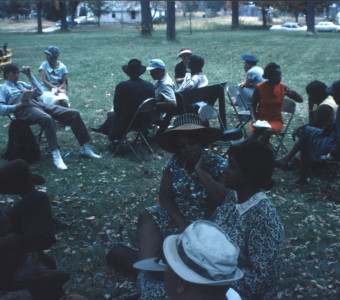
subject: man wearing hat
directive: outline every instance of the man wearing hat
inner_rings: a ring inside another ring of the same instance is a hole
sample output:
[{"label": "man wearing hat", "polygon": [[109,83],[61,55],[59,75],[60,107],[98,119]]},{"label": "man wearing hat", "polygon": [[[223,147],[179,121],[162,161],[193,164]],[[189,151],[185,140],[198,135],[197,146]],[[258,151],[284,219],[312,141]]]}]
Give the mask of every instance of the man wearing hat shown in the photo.
[{"label": "man wearing hat", "polygon": [[[113,111],[108,113],[107,118],[103,124],[97,127],[91,127],[91,130],[100,133],[107,134],[110,141],[108,148],[111,152],[115,152],[116,148],[137,108],[144,100],[154,97],[154,87],[150,82],[140,79],[140,76],[146,71],[146,67],[142,65],[138,59],[131,59],[127,65],[123,65],[122,68],[123,72],[130,77],[129,80],[120,82],[115,89],[113,104]],[[137,120],[139,127],[147,131],[151,121],[151,116],[147,115],[144,115]]]},{"label": "man wearing hat", "polygon": [[[151,77],[156,80],[155,87],[155,97],[157,101],[155,107],[155,111],[154,120],[160,120],[160,127],[155,137],[156,139],[160,133],[161,133],[169,126],[171,119],[176,112],[177,107],[175,93],[175,87],[173,82],[170,76],[166,73],[165,66],[164,62],[160,59],[151,60],[147,69],[150,73]],[[162,113],[167,113],[163,118]]]},{"label": "man wearing hat", "polygon": [[[56,134],[54,119],[70,127],[74,134],[80,145],[79,155],[90,158],[100,158],[100,156],[94,153],[91,149],[89,144],[90,136],[84,123],[78,111],[73,109],[51,104],[45,104],[31,98],[43,95],[42,94],[41,86],[31,72],[29,67],[23,67],[21,71],[17,65],[11,63],[6,65],[3,70],[3,74],[5,81],[0,92],[0,115],[5,115],[13,113],[18,120],[26,120],[33,124],[37,124],[44,129],[45,135],[53,156],[53,161],[56,167],[61,170],[67,169],[59,150],[60,146]],[[29,78],[30,84],[24,82],[19,80],[20,71]],[[27,89],[33,95],[24,101],[22,101],[27,93]]]},{"label": "man wearing hat", "polygon": [[177,56],[177,59],[181,58],[183,60],[175,66],[175,79],[177,83],[177,84],[181,84],[184,80],[186,73],[190,72],[188,70],[189,57],[192,55],[192,51],[189,49],[191,48],[184,47],[186,48],[182,48]]},{"label": "man wearing hat", "polygon": [[[155,258],[147,259],[134,263],[135,268],[146,271],[160,271],[165,270],[164,279],[164,285],[166,293],[169,299],[176,300],[184,299],[189,300],[236,300],[241,299],[238,293],[229,287],[234,282],[243,277],[243,272],[237,267],[237,263],[239,252],[239,247],[224,233],[222,229],[215,224],[209,221],[199,220],[188,226],[182,234],[168,236],[163,243],[163,251],[167,265]],[[148,280],[148,282],[144,281],[144,284],[155,285],[154,290],[147,286],[148,295],[149,299],[154,299],[151,294],[163,288],[156,280]],[[144,293],[144,286],[141,282],[147,273],[142,271],[139,277],[140,284],[139,284],[141,295],[140,299],[146,299]]]},{"label": "man wearing hat", "polygon": [[246,73],[245,78],[243,82],[239,84],[239,91],[243,100],[243,103],[239,96],[236,99],[237,103],[241,110],[249,110],[252,102],[252,96],[255,88],[258,83],[265,81],[266,80],[262,77],[263,73],[263,69],[257,66],[258,58],[252,55],[246,54],[240,55],[244,61],[244,69]]}]

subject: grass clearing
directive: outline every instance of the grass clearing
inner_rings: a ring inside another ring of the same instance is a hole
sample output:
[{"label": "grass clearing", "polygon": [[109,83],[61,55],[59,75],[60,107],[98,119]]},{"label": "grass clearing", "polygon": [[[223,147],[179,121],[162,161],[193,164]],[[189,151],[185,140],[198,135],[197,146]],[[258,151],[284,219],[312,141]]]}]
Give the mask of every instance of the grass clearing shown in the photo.
[{"label": "grass clearing", "polygon": [[[99,29],[95,26],[74,28],[69,32],[38,35],[29,33],[19,34],[0,32],[0,44],[7,42],[13,53],[13,61],[19,65],[30,65],[37,78],[39,65],[45,59],[43,51],[48,45],[57,45],[61,51],[60,60],[68,66],[69,92],[72,106],[80,111],[87,126],[102,123],[111,107],[115,84],[127,78],[120,68],[132,58],[139,58],[145,66],[152,57],[163,59],[172,78],[179,48],[186,46],[205,58],[204,72],[212,84],[227,80],[229,85],[243,81],[244,75],[240,54],[251,53],[260,58],[259,65],[263,67],[272,60],[281,65],[283,77],[282,81],[297,91],[304,97],[305,103],[298,105],[298,110],[291,129],[307,120],[307,111],[305,87],[311,80],[318,79],[330,84],[339,78],[340,34],[322,33],[311,36],[301,33],[277,33],[260,30],[215,30],[219,27],[195,29],[191,36],[184,24],[177,32],[178,43],[165,42],[165,31],[157,26],[152,38],[142,38],[136,28],[124,29],[106,26]],[[55,170],[50,151],[42,144],[42,160],[31,166],[32,170],[40,173],[48,180],[44,187],[50,197],[53,212],[59,219],[74,223],[71,228],[59,233],[60,240],[49,252],[57,261],[59,267],[72,273],[72,279],[65,285],[67,292],[81,294],[91,299],[105,299],[105,295],[110,295],[110,299],[119,299],[124,293],[136,289],[133,280],[109,269],[106,265],[105,256],[111,244],[122,240],[129,244],[128,230],[134,230],[137,222],[137,212],[142,208],[154,203],[157,199],[162,167],[169,154],[158,149],[155,159],[146,154],[144,162],[137,162],[131,153],[115,158],[106,151],[107,138],[99,134],[92,133],[92,148],[103,155],[102,160],[86,160],[77,156],[79,146],[72,134],[61,127],[58,131],[62,155],[72,150],[76,155],[64,160],[69,168],[66,172]],[[339,268],[340,238],[339,199],[332,193],[339,184],[339,177],[334,178],[326,171],[318,170],[308,186],[294,186],[288,181],[294,177],[292,173],[276,170],[274,176],[278,184],[269,194],[276,206],[285,228],[285,249],[283,255],[283,269],[279,286],[278,299],[338,299],[340,292],[340,272]],[[9,120],[3,116],[0,120],[0,153],[4,152],[7,142]],[[1,207],[5,208],[18,198],[1,196]],[[3,299],[18,299],[17,294],[9,293]],[[142,78],[151,81],[149,74],[145,73]],[[285,143],[291,145],[291,140],[288,135]]]}]

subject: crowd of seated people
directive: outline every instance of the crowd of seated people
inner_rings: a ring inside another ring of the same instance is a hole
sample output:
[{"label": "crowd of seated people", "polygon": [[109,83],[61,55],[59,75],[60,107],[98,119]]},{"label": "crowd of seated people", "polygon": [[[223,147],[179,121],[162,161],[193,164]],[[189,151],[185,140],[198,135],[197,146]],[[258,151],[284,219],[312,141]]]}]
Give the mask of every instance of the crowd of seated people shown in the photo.
[{"label": "crowd of seated people", "polygon": [[[95,132],[106,134],[109,140],[109,150],[114,152],[138,106],[147,98],[157,98],[154,113],[142,115],[138,121],[146,133],[152,121],[156,119],[162,121],[156,139],[159,147],[172,154],[164,166],[159,192],[159,204],[142,209],[139,214],[137,230],[138,244],[138,254],[135,265],[139,270],[137,299],[166,299],[166,295],[172,299],[273,299],[280,276],[284,229],[274,205],[265,192],[270,190],[275,183],[272,179],[274,166],[288,169],[288,163],[296,153],[300,151],[299,183],[307,183],[307,168],[323,160],[339,160],[340,156],[340,81],[335,81],[329,89],[323,82],[315,81],[307,85],[309,122],[298,127],[292,135],[298,139],[288,154],[276,161],[273,152],[268,144],[272,135],[283,128],[281,109],[285,95],[301,104],[302,96],[281,82],[281,67],[275,63],[268,64],[261,76],[261,69],[256,66],[258,59],[251,55],[242,55],[246,77],[239,89],[251,89],[247,99],[251,98],[251,120],[249,137],[242,143],[229,147],[227,161],[206,148],[222,136],[221,129],[205,127],[194,107],[188,108],[189,112],[176,117],[172,129],[166,129],[176,113],[175,86],[161,59],[151,59],[147,68],[139,59],[132,59],[121,69],[130,79],[120,82],[115,88],[113,108],[102,125],[90,128]],[[62,286],[69,278],[68,272],[56,270],[54,260],[43,254],[42,250],[48,249],[56,242],[53,234],[51,213],[47,194],[34,189],[34,185],[44,182],[41,177],[31,173],[24,161],[14,161],[0,168],[1,194],[19,194],[22,198],[9,211],[0,213],[0,239],[1,267],[0,289],[4,286],[28,290],[34,299],[59,299],[65,295]],[[61,156],[53,119],[70,126],[80,145],[80,155],[91,158],[101,158],[89,147],[90,136],[78,111],[69,107],[69,101],[65,91],[67,68],[57,59],[60,52],[56,46],[50,46],[45,50],[46,60],[39,68],[42,79],[41,85],[36,79],[28,66],[21,70],[14,64],[6,65],[3,72],[5,81],[0,91],[0,114],[5,115],[13,112],[17,118],[39,124],[43,128],[57,169],[68,169]],[[209,82],[203,72],[204,60],[201,56],[193,54],[189,48],[182,48],[177,56],[183,60],[176,68],[175,80],[180,86],[177,92],[206,86]],[[150,71],[154,84],[140,78],[146,70]],[[30,84],[19,81],[19,71],[28,76]],[[165,271],[164,281],[153,274],[156,269]],[[25,90],[32,90],[32,96],[26,101],[21,101],[25,96]],[[257,121],[267,121],[270,127],[256,127]],[[209,266],[201,263],[202,256],[213,263]],[[155,261],[162,258],[166,260],[167,267]],[[20,184],[13,185],[23,173]],[[42,103],[32,97],[41,97]]]}]

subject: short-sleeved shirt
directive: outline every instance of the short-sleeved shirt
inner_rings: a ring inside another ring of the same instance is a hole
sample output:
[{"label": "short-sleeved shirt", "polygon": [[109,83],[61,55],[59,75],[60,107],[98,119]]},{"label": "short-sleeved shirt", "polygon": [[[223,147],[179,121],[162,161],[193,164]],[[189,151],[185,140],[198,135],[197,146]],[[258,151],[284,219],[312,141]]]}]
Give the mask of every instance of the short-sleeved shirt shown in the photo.
[{"label": "short-sleeved shirt", "polygon": [[208,80],[206,76],[202,73],[196,74],[192,76],[191,73],[187,73],[183,82],[179,88],[178,91],[179,92],[183,91],[187,89],[191,89],[200,88],[208,85]]},{"label": "short-sleeved shirt", "polygon": [[[44,61],[39,68],[39,71],[44,70],[48,81],[55,86],[59,87],[60,83],[60,81],[63,77],[65,73],[66,75],[68,72],[66,67],[62,62],[58,61],[58,67],[55,69],[51,67],[47,61]],[[52,89],[46,86],[45,86],[43,82],[41,82],[41,83],[44,92],[45,91],[49,91]]]},{"label": "short-sleeved shirt", "polygon": [[260,83],[265,81],[266,80],[262,77],[264,72],[263,73],[263,69],[255,65],[247,71],[246,76],[248,79],[252,81],[252,85],[248,87],[255,88],[256,86],[256,85]]},{"label": "short-sleeved shirt", "polygon": [[165,74],[162,78],[155,83],[155,96],[157,100],[159,99],[161,95],[164,97],[164,101],[168,102],[169,101],[176,101],[175,92],[175,87],[173,81],[169,75],[167,74]]}]

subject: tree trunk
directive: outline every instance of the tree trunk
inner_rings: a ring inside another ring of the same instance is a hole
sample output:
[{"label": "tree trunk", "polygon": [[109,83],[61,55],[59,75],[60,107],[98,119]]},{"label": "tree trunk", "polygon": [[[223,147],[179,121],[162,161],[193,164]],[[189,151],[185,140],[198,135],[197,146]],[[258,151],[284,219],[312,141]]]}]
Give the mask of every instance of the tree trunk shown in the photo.
[{"label": "tree trunk", "polygon": [[70,6],[71,4],[71,23],[73,27],[74,17],[75,19],[76,9],[77,7],[80,2],[81,1],[71,1]]},{"label": "tree trunk", "polygon": [[152,25],[152,19],[150,5],[150,1],[140,1],[141,5],[142,22],[141,27],[141,32],[142,36],[146,36],[148,37],[152,35],[151,33]]},{"label": "tree trunk", "polygon": [[66,3],[63,1],[59,1],[59,5],[61,18],[61,31],[67,31],[67,27],[66,14],[67,16]]},{"label": "tree trunk", "polygon": [[307,31],[310,32],[315,33],[315,6],[314,2],[310,1],[308,1],[307,4],[307,12],[306,16],[307,22]]},{"label": "tree trunk", "polygon": [[330,18],[330,12],[329,5],[330,4],[326,5],[326,19],[329,20]]},{"label": "tree trunk", "polygon": [[174,41],[176,40],[175,23],[175,1],[167,1],[167,26],[166,39],[169,41]]},{"label": "tree trunk", "polygon": [[262,10],[262,12],[263,28],[266,29],[267,27],[266,11],[266,9],[265,5],[262,5],[261,12]]},{"label": "tree trunk", "polygon": [[190,10],[189,15],[190,29],[190,34],[192,34],[192,13]]},{"label": "tree trunk", "polygon": [[98,24],[97,22],[98,26],[99,28],[100,26],[100,24],[101,12],[98,12]]},{"label": "tree trunk", "polygon": [[295,18],[295,22],[298,23],[299,13],[300,12],[295,12],[294,14]]},{"label": "tree trunk", "polygon": [[240,27],[239,26],[239,8],[238,1],[232,1],[232,29]]},{"label": "tree trunk", "polygon": [[37,14],[37,20],[38,30],[38,34],[42,34],[43,33],[42,28],[42,18],[41,14],[42,10],[42,1],[40,0],[36,2]]}]

